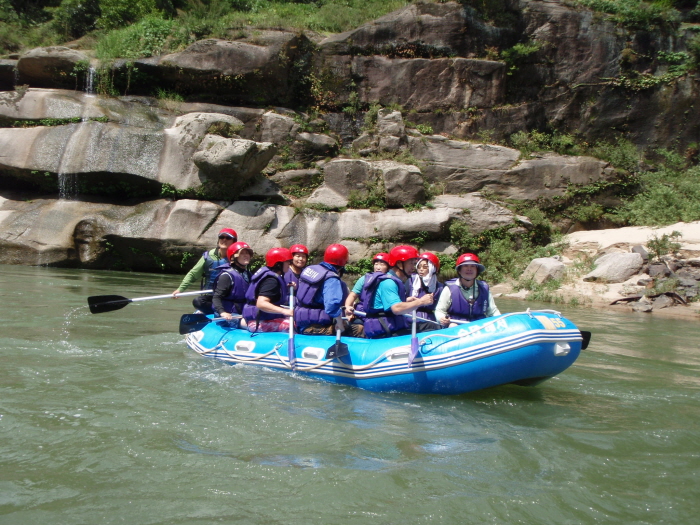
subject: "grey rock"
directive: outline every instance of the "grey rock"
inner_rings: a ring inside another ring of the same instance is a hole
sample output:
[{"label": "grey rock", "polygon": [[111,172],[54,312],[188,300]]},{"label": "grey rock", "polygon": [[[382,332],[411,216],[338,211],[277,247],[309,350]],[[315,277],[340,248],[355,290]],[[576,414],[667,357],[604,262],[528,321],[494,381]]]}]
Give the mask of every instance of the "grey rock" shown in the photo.
[{"label": "grey rock", "polygon": [[260,140],[264,142],[269,142],[280,145],[290,143],[294,141],[300,126],[293,118],[273,112],[267,112],[262,116],[261,127],[261,136]]},{"label": "grey rock", "polygon": [[657,263],[655,264],[649,264],[647,272],[650,277],[655,279],[662,278],[670,276],[671,273],[669,269],[665,264],[661,263]]},{"label": "grey rock", "polygon": [[537,284],[542,284],[551,280],[560,280],[564,277],[566,270],[566,266],[560,261],[553,258],[536,258],[530,262],[528,266],[522,274],[521,279],[533,279]]},{"label": "grey rock", "polygon": [[639,253],[642,257],[645,264],[647,263],[649,259],[649,255],[647,250],[646,250],[644,246],[640,245],[636,245],[631,248],[632,253]]},{"label": "grey rock", "polygon": [[372,163],[373,168],[381,174],[384,188],[386,192],[386,203],[389,208],[399,207],[410,204],[414,204],[425,203],[426,197],[422,175],[419,168],[415,166],[403,164],[392,161],[378,161]]},{"label": "grey rock", "polygon": [[639,272],[643,264],[642,256],[637,253],[611,253],[598,258],[595,262],[595,269],[584,277],[582,281],[589,282],[618,283],[623,282]]},{"label": "grey rock", "polygon": [[379,135],[388,135],[398,137],[405,135],[405,128],[402,115],[400,111],[386,109],[382,109],[378,111],[377,117],[376,132]]},{"label": "grey rock", "polygon": [[398,152],[401,146],[401,138],[393,136],[380,136],[378,140],[378,150],[384,152],[389,152],[393,153]]},{"label": "grey rock", "polygon": [[301,155],[302,154],[316,156],[330,156],[336,153],[338,149],[338,142],[329,135],[303,132],[298,134],[296,138],[298,142]]},{"label": "grey rock", "polygon": [[32,49],[20,56],[17,65],[21,83],[39,87],[56,87],[77,88],[78,79],[75,75],[75,67],[80,63],[89,64],[89,58],[85,53],[62,46],[52,46]]},{"label": "grey rock", "polygon": [[447,208],[452,210],[453,218],[461,220],[469,227],[469,231],[474,234],[478,234],[488,230],[512,224],[514,220],[514,215],[510,210],[482,197],[479,193],[472,193],[464,196],[448,195],[437,196],[433,199],[432,204],[437,208]]},{"label": "grey rock", "polygon": [[654,310],[657,310],[673,306],[675,304],[675,300],[667,295],[663,294],[665,295],[661,295],[654,299],[652,305]]},{"label": "grey rock", "polygon": [[637,302],[632,305],[632,307],[633,311],[645,313],[651,312],[653,309],[653,305],[645,302]]},{"label": "grey rock", "polygon": [[276,153],[276,147],[270,143],[258,143],[244,139],[229,139],[214,135],[206,135],[192,159],[196,166],[209,178],[222,180],[226,179],[237,188],[242,188],[254,175],[258,175]]}]

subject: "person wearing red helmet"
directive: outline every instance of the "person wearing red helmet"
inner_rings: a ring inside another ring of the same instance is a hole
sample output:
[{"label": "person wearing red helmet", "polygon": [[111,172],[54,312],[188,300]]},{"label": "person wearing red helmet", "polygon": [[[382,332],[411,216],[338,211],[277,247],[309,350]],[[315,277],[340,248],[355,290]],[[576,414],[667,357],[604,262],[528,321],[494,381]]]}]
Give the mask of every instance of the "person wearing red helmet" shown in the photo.
[{"label": "person wearing red helmet", "polygon": [[307,265],[309,252],[308,248],[302,244],[293,244],[289,249],[292,254],[292,262],[288,271],[284,275],[284,279],[287,284],[292,283],[298,286],[299,281],[299,277],[304,269]]},{"label": "person wearing red helmet", "polygon": [[352,316],[356,307],[362,312],[362,307],[354,303],[358,300],[363,289],[366,277],[372,273],[380,273],[385,274],[390,270],[389,259],[389,254],[381,252],[375,255],[372,260],[374,272],[370,272],[360,277],[355,283],[346,300],[345,305],[347,316]]},{"label": "person wearing red helmet", "polygon": [[289,329],[290,318],[293,314],[292,310],[281,305],[288,304],[289,296],[288,288],[283,278],[284,273],[288,270],[292,259],[292,253],[286,248],[273,248],[267,252],[265,257],[266,265],[260,268],[252,277],[245,295],[246,303],[243,309],[243,316],[247,324],[248,330],[252,332],[283,332]]},{"label": "person wearing red helmet", "polygon": [[[386,274],[368,274],[365,281],[360,297],[361,308],[365,313],[364,327],[366,336],[370,338],[378,338],[409,333],[410,329],[404,315],[412,312],[423,306],[432,305],[434,298],[433,294],[429,293],[420,298],[415,298],[411,301],[407,300],[406,291],[406,283],[410,275],[414,273],[416,263],[419,257],[418,251],[414,247],[402,245],[393,248],[389,253],[389,261],[392,267]],[[428,330],[427,323],[420,323],[419,330]]]},{"label": "person wearing red helmet", "polygon": [[466,321],[473,321],[493,316],[500,315],[486,282],[476,278],[486,270],[476,255],[471,253],[467,253],[459,256],[456,262],[458,277],[448,282],[440,295],[435,311],[436,318],[444,326],[456,326],[456,323],[450,323],[451,319]]},{"label": "person wearing red helmet", "polygon": [[444,285],[438,281],[437,276],[440,266],[440,262],[436,255],[430,252],[425,252],[420,255],[419,261],[416,266],[416,274],[411,275],[407,284],[407,293],[409,297],[419,298],[429,293],[433,294],[434,300],[433,304],[420,307],[417,311],[417,316],[434,321],[436,320],[434,311]]},{"label": "person wearing red helmet", "polygon": [[214,283],[214,288],[212,304],[214,310],[218,316],[228,320],[230,325],[242,328],[246,327],[245,320],[235,321],[232,314],[242,314],[245,303],[245,295],[251,279],[251,274],[247,268],[254,254],[252,249],[246,242],[236,242],[227,249],[227,257],[229,264],[221,267],[221,271]]},{"label": "person wearing red helmet", "polygon": [[348,249],[343,244],[331,244],[325,250],[323,262],[306,267],[300,275],[295,314],[295,322],[299,333],[310,335],[333,335],[338,328],[346,335],[362,336],[362,326],[354,325],[347,325],[343,319],[341,308],[348,294],[347,286],[341,278],[349,257]]},{"label": "person wearing red helmet", "polygon": [[[173,298],[177,298],[178,294],[184,291],[193,283],[197,281],[201,281],[201,290],[213,289],[215,279],[217,278],[221,270],[221,267],[228,264],[227,255],[227,251],[230,246],[237,241],[237,235],[236,231],[230,228],[223,228],[218,234],[218,243],[216,248],[204,252],[193,268],[188,272],[176,290],[172,292]],[[204,294],[195,298],[192,302],[195,308],[206,314],[210,314],[214,313],[211,294]]]}]

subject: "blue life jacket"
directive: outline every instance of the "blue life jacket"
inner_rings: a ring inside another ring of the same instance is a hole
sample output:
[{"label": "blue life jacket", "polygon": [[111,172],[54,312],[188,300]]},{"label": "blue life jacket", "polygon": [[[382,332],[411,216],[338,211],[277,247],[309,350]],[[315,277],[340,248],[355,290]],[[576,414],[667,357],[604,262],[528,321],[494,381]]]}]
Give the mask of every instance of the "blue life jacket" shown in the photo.
[{"label": "blue life jacket", "polygon": [[[444,283],[436,282],[436,287],[434,293],[434,302],[430,305],[422,306],[417,309],[417,316],[425,319],[429,319],[435,321],[436,319],[434,312],[439,300],[439,297],[444,287]],[[414,273],[407,282],[408,296],[413,290],[413,282],[421,277]],[[421,298],[429,293],[422,285],[418,292],[417,298]]]},{"label": "blue life jacket", "polygon": [[348,290],[347,286],[340,278],[339,274],[327,268],[320,264],[317,265],[307,266],[302,272],[299,278],[299,283],[297,295],[297,302],[295,308],[295,323],[299,329],[306,327],[312,324],[317,324],[328,326],[332,325],[332,320],[325,310],[322,293],[325,281],[329,279],[337,279],[341,285],[343,300],[342,305],[348,294]]},{"label": "blue life jacket", "polygon": [[224,273],[229,275],[231,279],[232,285],[229,293],[226,297],[222,298],[222,303],[226,312],[230,313],[241,314],[246,301],[246,293],[251,279],[249,270],[239,271],[228,264],[217,267],[220,270],[214,283],[214,291],[220,278]]},{"label": "blue life jacket", "polygon": [[283,278],[287,286],[292,283],[296,284],[298,290],[299,281],[299,277],[293,272],[291,268],[287,271],[287,272],[283,274]]},{"label": "blue life jacket", "polygon": [[202,256],[205,260],[204,265],[204,270],[201,285],[202,290],[215,288],[215,283],[221,271],[221,266],[229,266],[229,261],[225,258],[221,258],[217,260],[212,259],[208,251],[205,251]]},{"label": "blue life jacket", "polygon": [[364,327],[366,338],[374,338],[380,336],[389,336],[394,333],[407,327],[405,318],[401,315],[398,316],[394,315],[390,308],[386,310],[375,309],[373,305],[379,284],[386,279],[391,279],[396,283],[401,301],[405,303],[406,297],[406,289],[404,284],[401,280],[389,273],[377,272],[373,272],[365,275],[365,281],[360,296],[358,310],[365,312]]},{"label": "blue life jacket", "polygon": [[485,318],[489,303],[489,289],[488,285],[485,281],[477,280],[478,296],[472,302],[465,299],[457,280],[451,280],[446,283],[451,293],[451,305],[448,311],[450,317],[458,320],[469,321],[473,321]]},{"label": "blue life jacket", "polygon": [[288,303],[289,295],[286,285],[282,277],[278,275],[267,266],[263,266],[253,275],[245,295],[246,303],[243,308],[243,316],[247,322],[262,320],[268,320],[286,317],[281,314],[274,314],[261,311],[256,307],[259,286],[264,279],[268,277],[273,277],[277,279],[280,287],[280,300],[272,304],[279,306]]}]

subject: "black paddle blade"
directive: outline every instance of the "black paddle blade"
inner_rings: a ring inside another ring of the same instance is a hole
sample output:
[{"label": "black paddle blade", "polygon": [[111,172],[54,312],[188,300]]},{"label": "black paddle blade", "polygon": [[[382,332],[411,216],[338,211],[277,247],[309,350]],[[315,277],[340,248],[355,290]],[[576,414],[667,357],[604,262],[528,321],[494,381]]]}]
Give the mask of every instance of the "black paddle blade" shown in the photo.
[{"label": "black paddle blade", "polygon": [[91,313],[95,314],[113,311],[120,309],[124,307],[131,302],[131,299],[116,295],[106,295],[102,296],[94,296],[88,297],[88,305]]},{"label": "black paddle blade", "polygon": [[581,349],[584,350],[587,348],[590,342],[592,334],[590,331],[580,331],[581,334],[583,339]]},{"label": "black paddle blade", "polygon": [[179,333],[183,335],[198,331],[203,328],[213,320],[209,318],[204,314],[186,314],[181,317],[179,328]]},{"label": "black paddle blade", "polygon": [[348,355],[349,353],[348,344],[340,342],[335,342],[332,346],[328,348],[326,354],[325,359],[329,359],[338,358]]}]

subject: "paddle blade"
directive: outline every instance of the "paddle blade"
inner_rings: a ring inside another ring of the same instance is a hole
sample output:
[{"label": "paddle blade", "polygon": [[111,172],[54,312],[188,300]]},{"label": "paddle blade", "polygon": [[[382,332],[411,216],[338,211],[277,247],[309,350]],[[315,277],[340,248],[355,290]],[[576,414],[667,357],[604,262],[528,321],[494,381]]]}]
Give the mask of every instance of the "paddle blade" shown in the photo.
[{"label": "paddle blade", "polygon": [[349,349],[347,344],[342,342],[335,342],[332,346],[328,348],[324,359],[328,359],[339,358],[345,356],[349,354]]},{"label": "paddle blade", "polygon": [[588,347],[591,339],[592,333],[589,331],[580,331],[581,334],[583,339],[581,349],[584,350]]},{"label": "paddle blade", "polygon": [[408,360],[408,364],[409,368],[411,366],[413,361],[418,354],[419,352],[419,348],[420,346],[417,337],[412,337],[411,342],[411,349]]},{"label": "paddle blade", "polygon": [[202,329],[213,320],[202,314],[186,314],[181,317],[179,328],[179,333],[183,335],[198,331]]},{"label": "paddle blade", "polygon": [[102,296],[94,296],[88,297],[88,305],[91,313],[95,314],[113,311],[120,309],[124,307],[131,302],[131,299],[116,295],[106,295]]}]

